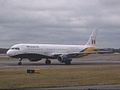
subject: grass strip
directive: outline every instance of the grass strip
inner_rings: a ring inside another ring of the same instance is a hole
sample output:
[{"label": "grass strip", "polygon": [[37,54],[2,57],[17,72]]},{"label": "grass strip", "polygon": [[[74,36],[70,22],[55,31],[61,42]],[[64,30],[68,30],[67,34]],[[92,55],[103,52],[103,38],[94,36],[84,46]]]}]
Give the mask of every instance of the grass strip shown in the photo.
[{"label": "grass strip", "polygon": [[[51,68],[40,68],[36,67],[36,69],[40,69],[41,71],[41,73],[29,74],[27,72],[28,67],[12,67],[0,68],[0,89],[10,89],[23,88],[38,87],[42,88],[53,87],[72,86],[90,85],[97,85],[114,84],[120,84],[120,69],[119,71],[120,66],[118,65],[97,65],[93,66],[81,66],[77,67],[76,65],[73,69],[71,66],[64,66],[64,69],[62,66],[58,68],[53,67]],[[34,66],[33,68],[35,68]]]}]

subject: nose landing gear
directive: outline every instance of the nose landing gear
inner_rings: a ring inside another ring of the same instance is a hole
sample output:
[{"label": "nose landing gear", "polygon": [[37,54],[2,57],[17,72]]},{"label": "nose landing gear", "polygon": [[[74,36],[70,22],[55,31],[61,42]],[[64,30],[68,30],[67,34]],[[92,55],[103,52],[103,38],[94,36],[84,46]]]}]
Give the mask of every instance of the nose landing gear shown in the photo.
[{"label": "nose landing gear", "polygon": [[22,65],[22,58],[20,58],[18,64],[18,65]]}]

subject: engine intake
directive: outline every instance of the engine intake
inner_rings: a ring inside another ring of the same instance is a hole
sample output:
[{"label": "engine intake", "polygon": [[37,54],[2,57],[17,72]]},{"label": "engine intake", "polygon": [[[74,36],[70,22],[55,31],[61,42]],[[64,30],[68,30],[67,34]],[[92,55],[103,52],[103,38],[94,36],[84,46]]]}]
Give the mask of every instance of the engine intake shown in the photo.
[{"label": "engine intake", "polygon": [[62,63],[66,62],[67,61],[72,61],[72,59],[71,58],[67,58],[69,57],[65,55],[61,55],[58,57],[58,61]]}]

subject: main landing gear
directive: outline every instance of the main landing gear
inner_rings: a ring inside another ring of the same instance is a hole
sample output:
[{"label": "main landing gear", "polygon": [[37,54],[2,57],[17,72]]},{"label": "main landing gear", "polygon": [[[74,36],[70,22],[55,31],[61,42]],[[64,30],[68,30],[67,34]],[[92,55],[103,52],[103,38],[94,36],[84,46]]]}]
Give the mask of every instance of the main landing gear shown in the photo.
[{"label": "main landing gear", "polygon": [[22,58],[20,58],[18,64],[18,65],[22,65]]},{"label": "main landing gear", "polygon": [[70,65],[71,64],[71,60],[66,60],[65,63],[66,65]]},{"label": "main landing gear", "polygon": [[46,59],[45,63],[46,65],[50,65],[51,64],[51,60],[47,59]]}]

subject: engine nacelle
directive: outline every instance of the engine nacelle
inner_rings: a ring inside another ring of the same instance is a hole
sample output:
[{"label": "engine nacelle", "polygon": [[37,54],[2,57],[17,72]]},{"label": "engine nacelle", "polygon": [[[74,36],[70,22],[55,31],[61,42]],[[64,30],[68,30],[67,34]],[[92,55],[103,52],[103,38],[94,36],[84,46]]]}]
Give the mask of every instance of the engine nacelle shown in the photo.
[{"label": "engine nacelle", "polygon": [[72,59],[71,58],[67,58],[69,57],[65,55],[60,55],[58,58],[58,62],[59,60],[62,64],[63,63],[67,61],[72,61]]},{"label": "engine nacelle", "polygon": [[32,62],[39,61],[41,60],[41,58],[37,59],[31,58],[28,60]]}]

